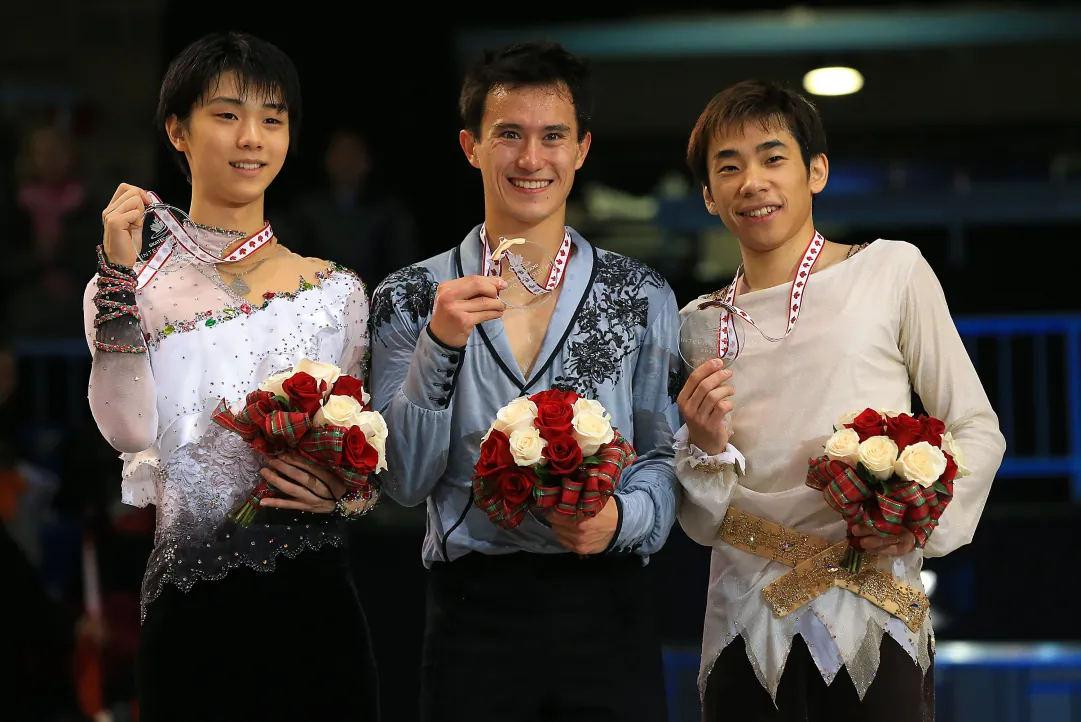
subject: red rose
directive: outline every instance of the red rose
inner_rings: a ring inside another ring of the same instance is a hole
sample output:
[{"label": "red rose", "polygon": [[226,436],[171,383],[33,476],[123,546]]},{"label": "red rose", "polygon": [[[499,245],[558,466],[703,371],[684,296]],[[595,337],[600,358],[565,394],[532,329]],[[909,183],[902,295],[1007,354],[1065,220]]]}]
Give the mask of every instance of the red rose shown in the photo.
[{"label": "red rose", "polygon": [[363,407],[365,406],[363,395],[363,383],[358,379],[352,376],[342,375],[336,381],[331,391],[331,395],[336,395],[352,397]]},{"label": "red rose", "polygon": [[550,443],[557,438],[571,435],[574,414],[573,407],[569,403],[561,401],[543,401],[537,404],[537,416],[534,422],[535,427],[539,430],[542,437]]},{"label": "red rose", "polygon": [[946,460],[946,467],[939,480],[940,482],[945,483],[952,482],[956,477],[958,470],[958,466],[951,455],[949,453],[943,452]]},{"label": "red rose", "polygon": [[378,464],[379,458],[378,450],[368,442],[362,430],[356,426],[350,426],[343,439],[341,461],[342,465],[351,467],[362,473],[371,473]]},{"label": "red rose", "polygon": [[481,446],[480,457],[475,466],[476,475],[481,478],[489,478],[493,477],[505,469],[517,466],[511,454],[508,435],[500,431],[493,430],[486,441]]},{"label": "red rose", "polygon": [[885,425],[883,418],[877,411],[867,408],[855,418],[852,423],[846,424],[846,428],[850,428],[856,431],[861,442],[874,436],[882,435]]},{"label": "red rose", "polygon": [[937,448],[941,448],[941,438],[946,430],[945,424],[938,419],[927,416],[923,416],[919,419],[920,427],[920,441],[926,441]]},{"label": "red rose", "polygon": [[325,381],[318,382],[309,374],[305,372],[297,372],[283,382],[282,388],[294,408],[312,416],[321,408],[326,385]]},{"label": "red rose", "polygon": [[577,442],[568,434],[567,434],[551,437],[543,451],[543,456],[549,460],[548,469],[552,475],[563,476],[568,476],[573,474],[577,471],[583,460],[583,454]]},{"label": "red rose", "polygon": [[525,502],[532,494],[536,479],[535,473],[526,468],[515,466],[504,471],[499,478],[500,492],[508,505],[517,506]]},{"label": "red rose", "polygon": [[529,398],[539,407],[543,404],[556,403],[563,403],[571,405],[580,398],[575,392],[551,389],[535,394]]},{"label": "red rose", "polygon": [[886,435],[895,442],[900,452],[907,447],[921,441],[921,425],[919,421],[907,414],[901,414],[895,417],[887,418],[886,423]]}]

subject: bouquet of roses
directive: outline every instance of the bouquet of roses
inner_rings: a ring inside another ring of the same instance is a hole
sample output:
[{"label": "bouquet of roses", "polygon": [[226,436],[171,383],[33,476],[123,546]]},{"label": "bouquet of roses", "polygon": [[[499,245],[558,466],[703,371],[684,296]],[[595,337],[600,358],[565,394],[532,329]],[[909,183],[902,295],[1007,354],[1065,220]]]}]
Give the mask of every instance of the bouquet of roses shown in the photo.
[{"label": "bouquet of roses", "polygon": [[810,460],[806,484],[823,493],[827,503],[843,516],[849,527],[849,548],[841,562],[848,571],[858,571],[863,547],[851,530],[858,525],[866,525],[878,536],[896,536],[905,528],[913,534],[918,548],[924,546],[953,495],[953,480],[969,475],[963,452],[941,420],[925,415],[914,417],[905,413],[883,412],[868,408],[860,412],[849,413],[839,419],[821,457]]},{"label": "bouquet of roses", "polygon": [[611,417],[599,402],[581,397],[571,391],[550,390],[515,399],[498,411],[496,418],[483,438],[473,480],[474,502],[499,526],[509,529],[518,526],[528,511],[559,514],[569,518],[588,518],[597,515],[617,487],[622,470],[637,458],[634,449],[611,425]]},{"label": "bouquet of roses", "polygon": [[[240,409],[234,413],[222,399],[210,418],[218,424],[237,433],[257,451],[270,457],[291,450],[321,467],[335,471],[352,491],[360,491],[360,499],[377,501],[379,490],[370,479],[371,474],[386,468],[385,447],[388,431],[383,417],[370,409],[370,398],[359,379],[344,374],[334,365],[314,361],[304,358],[291,370],[273,375],[262,382],[256,391],[249,393]],[[260,499],[275,495],[275,490],[262,479],[244,501],[229,513],[228,518],[246,528],[254,518]]]}]

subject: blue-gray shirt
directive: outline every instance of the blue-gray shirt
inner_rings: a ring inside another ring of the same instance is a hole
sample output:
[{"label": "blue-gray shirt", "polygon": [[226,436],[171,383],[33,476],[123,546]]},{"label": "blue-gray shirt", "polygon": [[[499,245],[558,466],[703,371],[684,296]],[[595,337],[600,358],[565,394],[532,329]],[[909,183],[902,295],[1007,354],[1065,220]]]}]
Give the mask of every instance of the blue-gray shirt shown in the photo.
[{"label": "blue-gray shirt", "polygon": [[406,506],[427,502],[428,522],[422,557],[425,565],[456,559],[473,550],[490,555],[514,552],[567,553],[545,522],[529,514],[513,531],[498,527],[472,502],[471,483],[481,439],[501,407],[517,397],[552,388],[568,389],[599,401],[611,415],[613,424],[632,444],[640,457],[624,471],[614,497],[622,513],[611,553],[638,553],[645,560],[663,545],[673,524],[679,491],[672,461],[672,435],[679,425],[676,401],[682,382],[678,352],[678,305],[669,284],[655,271],[636,260],[596,248],[571,229],[575,251],[567,267],[550,324],[531,376],[524,377],[510,349],[501,318],[476,326],[464,350],[445,347],[427,331],[438,283],[481,272],[481,244],[478,225],[457,248],[391,274],[378,286],[371,301],[372,405],[385,416],[389,431],[387,450],[388,472],[381,475],[385,493]]}]

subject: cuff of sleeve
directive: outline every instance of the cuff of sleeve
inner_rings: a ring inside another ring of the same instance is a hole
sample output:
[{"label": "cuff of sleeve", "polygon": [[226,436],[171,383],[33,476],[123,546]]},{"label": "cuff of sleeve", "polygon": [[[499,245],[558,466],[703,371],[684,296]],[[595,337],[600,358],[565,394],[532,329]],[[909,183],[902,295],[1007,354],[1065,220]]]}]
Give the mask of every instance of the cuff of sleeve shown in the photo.
[{"label": "cuff of sleeve", "polygon": [[626,494],[617,494],[612,496],[619,506],[619,521],[609,549],[611,553],[632,553],[637,551],[652,529],[654,522],[654,510],[652,498],[645,490],[639,490]]},{"label": "cuff of sleeve", "polygon": [[152,448],[137,454],[121,454],[124,464],[122,475],[121,492],[121,501],[125,504],[141,508],[151,504],[157,504],[157,490],[160,473],[160,461],[156,448]]},{"label": "cuff of sleeve", "polygon": [[686,465],[697,471],[704,473],[718,473],[728,466],[737,466],[740,473],[745,473],[745,459],[741,452],[730,443],[722,453],[714,455],[708,454],[695,445],[689,442],[689,428],[684,424],[673,437],[673,442],[674,449],[677,453],[677,469]]},{"label": "cuff of sleeve", "polygon": [[465,348],[457,348],[448,346],[439,341],[426,326],[415,347],[403,388],[403,392],[409,401],[418,407],[430,410],[443,410],[449,408],[465,355]]}]

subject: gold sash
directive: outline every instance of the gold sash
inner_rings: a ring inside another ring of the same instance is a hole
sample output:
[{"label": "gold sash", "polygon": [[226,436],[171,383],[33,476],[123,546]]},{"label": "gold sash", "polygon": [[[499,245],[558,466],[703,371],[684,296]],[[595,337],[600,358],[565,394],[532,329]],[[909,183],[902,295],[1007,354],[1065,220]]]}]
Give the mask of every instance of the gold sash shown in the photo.
[{"label": "gold sash", "polygon": [[903,622],[914,632],[919,632],[929,608],[929,601],[923,593],[875,566],[879,556],[864,552],[859,569],[853,574],[839,565],[848,545],[845,540],[831,545],[827,540],[788,528],[729,507],[717,537],[734,547],[794,568],[763,588],[763,596],[778,616],[784,616],[804,605],[833,587],[841,587],[866,599]]}]

